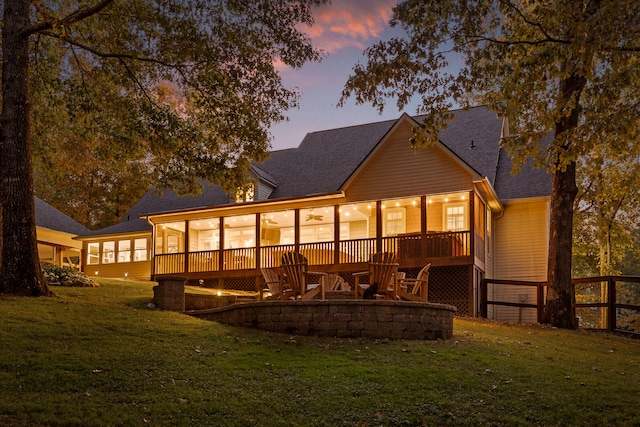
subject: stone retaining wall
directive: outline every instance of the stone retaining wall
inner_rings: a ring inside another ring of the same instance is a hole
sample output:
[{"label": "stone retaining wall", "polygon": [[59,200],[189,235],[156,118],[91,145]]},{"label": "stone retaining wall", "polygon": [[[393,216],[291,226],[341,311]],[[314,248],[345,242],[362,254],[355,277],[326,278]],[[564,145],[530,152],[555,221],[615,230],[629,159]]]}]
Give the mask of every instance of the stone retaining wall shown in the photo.
[{"label": "stone retaining wall", "polygon": [[159,278],[158,282],[159,284],[153,287],[154,295],[154,302],[158,308],[165,310],[179,311],[181,312],[185,310],[185,285],[187,281],[186,277],[174,276],[176,277],[165,277]]},{"label": "stone retaining wall", "polygon": [[453,334],[453,317],[456,310],[454,306],[430,303],[391,301],[355,300],[316,300],[298,301],[270,301],[236,304],[230,306],[212,309],[186,312],[193,316],[234,326],[254,328],[298,335],[309,335],[363,338],[424,340],[449,339]]}]

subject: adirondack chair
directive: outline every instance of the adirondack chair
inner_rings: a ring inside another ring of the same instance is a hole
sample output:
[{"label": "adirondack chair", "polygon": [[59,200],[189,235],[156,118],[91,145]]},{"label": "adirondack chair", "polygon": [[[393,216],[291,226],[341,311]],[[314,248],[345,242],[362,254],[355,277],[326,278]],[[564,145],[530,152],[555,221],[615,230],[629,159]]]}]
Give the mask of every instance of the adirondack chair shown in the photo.
[{"label": "adirondack chair", "polygon": [[405,278],[399,281],[398,296],[402,299],[406,300],[424,302],[428,300],[428,292],[429,270],[431,266],[431,262],[424,267],[420,271],[415,279]]},{"label": "adirondack chair", "polygon": [[[266,268],[261,268],[262,277],[265,287],[260,288],[260,300],[265,299],[269,300],[274,299],[280,299],[282,293],[281,284],[280,278],[277,273],[274,269]],[[263,297],[264,290],[271,294],[271,295],[264,298]]]},{"label": "adirondack chair", "polygon": [[[375,284],[379,287],[375,293],[389,299],[396,299],[397,291],[397,285],[398,265],[395,253],[380,252],[373,255],[369,262],[369,267],[368,271],[353,273],[355,279],[354,294],[355,300],[363,297],[364,290]],[[361,283],[361,278],[368,276],[368,282]]]},{"label": "adirondack chair", "polygon": [[[282,255],[281,273],[283,273],[280,278],[282,293],[281,299],[288,299],[292,298],[311,299],[318,296],[322,299],[325,299],[325,287],[326,279],[321,278],[317,284],[311,283],[309,278],[313,276],[326,276],[326,273],[308,271],[308,263],[306,258],[298,252],[287,252]],[[286,278],[288,287],[284,286],[283,279]]]}]

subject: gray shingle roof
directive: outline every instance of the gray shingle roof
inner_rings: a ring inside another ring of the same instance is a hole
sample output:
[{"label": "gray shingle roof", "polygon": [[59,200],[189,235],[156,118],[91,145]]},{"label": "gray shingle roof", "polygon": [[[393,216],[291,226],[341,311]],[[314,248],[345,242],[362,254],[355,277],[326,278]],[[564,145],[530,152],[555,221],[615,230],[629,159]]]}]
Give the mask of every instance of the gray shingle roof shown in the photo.
[{"label": "gray shingle roof", "polygon": [[[298,148],[273,151],[269,159],[253,168],[257,174],[278,186],[270,195],[269,200],[291,198],[339,192],[345,182],[395,124],[397,119],[308,133]],[[440,134],[440,141],[457,156],[480,174],[487,177],[501,199],[532,197],[550,194],[550,175],[524,166],[522,174],[514,177],[510,175],[511,163],[499,145],[503,121],[484,106],[463,110],[453,111],[454,119]],[[144,220],[138,219],[139,215],[224,205],[229,204],[229,197],[217,186],[206,186],[201,196],[178,197],[174,192],[166,191],[161,197],[150,191],[139,201],[119,224],[90,234],[106,234],[150,230],[149,224]],[[419,122],[422,118],[418,116],[414,119]]]},{"label": "gray shingle roof", "polygon": [[60,231],[75,235],[80,235],[88,233],[89,229],[53,207],[36,196],[34,196],[36,223],[37,226],[53,230]]}]

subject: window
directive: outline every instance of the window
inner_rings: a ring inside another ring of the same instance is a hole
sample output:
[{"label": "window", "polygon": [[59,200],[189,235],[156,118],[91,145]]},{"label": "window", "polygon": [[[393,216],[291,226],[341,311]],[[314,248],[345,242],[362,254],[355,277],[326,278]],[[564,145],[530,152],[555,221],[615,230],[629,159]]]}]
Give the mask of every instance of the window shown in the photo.
[{"label": "window", "polygon": [[255,189],[254,184],[249,184],[244,187],[240,188],[236,191],[235,199],[236,203],[238,203],[254,201]]},{"label": "window", "polygon": [[458,231],[466,229],[466,203],[461,203],[459,204],[450,204],[444,205],[444,214],[445,222],[444,227],[446,231]]},{"label": "window", "polygon": [[131,241],[127,240],[118,242],[118,251],[117,262],[120,263],[131,262]]},{"label": "window", "polygon": [[384,214],[385,236],[396,236],[400,234],[404,234],[406,231],[406,225],[405,208],[395,208],[393,209],[385,209]]},{"label": "window", "polygon": [[143,238],[144,239],[134,239],[134,262],[143,261],[147,261],[147,239]]},{"label": "window", "polygon": [[98,241],[94,243],[88,243],[87,252],[87,264],[90,265],[95,265],[99,264],[100,258],[99,245]]},{"label": "window", "polygon": [[176,234],[171,234],[167,236],[167,253],[171,254],[175,253],[179,253],[179,236]]},{"label": "window", "polygon": [[306,243],[329,242],[334,240],[334,206],[326,206],[300,210],[300,243]]},{"label": "window", "polygon": [[375,238],[376,232],[376,206],[375,202],[366,203],[343,205],[339,207],[340,219],[340,240],[360,239]]},{"label": "window", "polygon": [[250,215],[231,216],[225,219],[225,231],[224,235],[225,239],[224,244],[224,249],[251,248],[256,246],[256,216],[252,214]]},{"label": "window", "polygon": [[115,242],[113,241],[109,241],[107,242],[103,242],[102,261],[103,264],[107,264],[114,263],[115,261]]}]

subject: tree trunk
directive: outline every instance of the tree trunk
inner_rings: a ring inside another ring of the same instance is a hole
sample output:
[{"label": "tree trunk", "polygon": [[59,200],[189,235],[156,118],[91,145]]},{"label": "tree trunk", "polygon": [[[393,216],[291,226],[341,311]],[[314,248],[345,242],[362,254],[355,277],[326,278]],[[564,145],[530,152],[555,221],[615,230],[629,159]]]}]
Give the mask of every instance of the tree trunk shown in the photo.
[{"label": "tree trunk", "polygon": [[[561,160],[561,155],[571,144],[571,139],[567,136],[563,145],[556,145],[551,194],[551,203],[546,306],[541,321],[560,328],[571,329],[576,329],[575,306],[575,291],[572,282],[572,243],[574,201],[578,191],[576,180],[576,164],[574,160],[568,162]],[[570,114],[563,117],[556,124],[555,133],[556,139],[555,144],[560,144],[565,134],[578,126],[579,122],[580,106],[579,102],[582,91],[586,84],[586,78],[573,73],[559,84],[561,105],[575,105],[570,109]],[[568,64],[564,63],[563,68]]]},{"label": "tree trunk", "polygon": [[553,176],[552,183],[550,225],[550,235],[548,261],[548,284],[545,310],[543,314],[542,322],[558,327],[568,329],[575,329],[575,294],[571,276],[572,264],[572,237],[573,215],[573,202],[577,193],[577,189],[575,177],[576,165],[574,161],[563,171],[556,171]]},{"label": "tree trunk", "polygon": [[2,232],[3,239],[0,272],[0,292],[18,295],[33,296],[48,296],[52,295],[45,282],[38,259],[34,200],[31,139],[29,123],[30,115],[28,76],[29,70],[28,41],[29,10],[30,0],[4,0],[4,7],[2,41],[2,114],[0,120],[3,129],[1,147],[2,151],[0,172],[1,176]]}]

